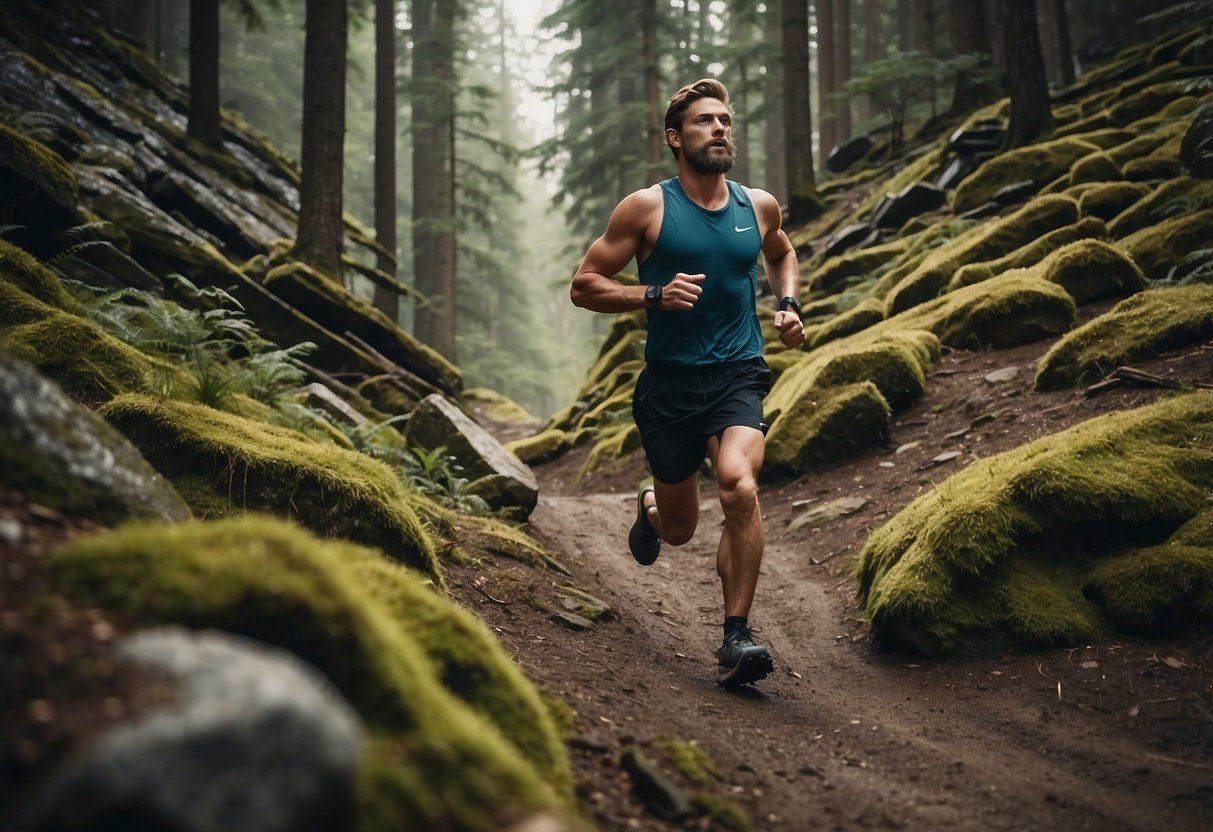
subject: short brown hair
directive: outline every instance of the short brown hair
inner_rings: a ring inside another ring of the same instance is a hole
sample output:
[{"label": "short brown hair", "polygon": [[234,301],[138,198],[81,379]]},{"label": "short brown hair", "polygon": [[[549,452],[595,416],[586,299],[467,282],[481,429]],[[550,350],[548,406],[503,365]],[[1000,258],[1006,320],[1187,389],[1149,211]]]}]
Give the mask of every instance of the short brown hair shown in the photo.
[{"label": "short brown hair", "polygon": [[[685,112],[694,101],[704,98],[711,98],[719,100],[727,106],[732,114],[728,91],[721,81],[711,78],[705,78],[683,87],[669,99],[664,125],[665,130],[673,129],[681,131]],[[675,159],[678,159],[678,150],[666,140]]]}]

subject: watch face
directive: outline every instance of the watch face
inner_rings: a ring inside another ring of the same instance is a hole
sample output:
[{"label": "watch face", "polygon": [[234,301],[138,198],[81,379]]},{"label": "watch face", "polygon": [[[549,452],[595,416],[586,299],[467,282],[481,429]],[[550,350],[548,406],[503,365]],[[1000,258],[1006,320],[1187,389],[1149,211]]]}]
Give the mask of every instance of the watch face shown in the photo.
[{"label": "watch face", "polygon": [[655,306],[659,304],[662,296],[662,287],[659,285],[653,285],[648,287],[645,294],[646,303],[650,306]]}]

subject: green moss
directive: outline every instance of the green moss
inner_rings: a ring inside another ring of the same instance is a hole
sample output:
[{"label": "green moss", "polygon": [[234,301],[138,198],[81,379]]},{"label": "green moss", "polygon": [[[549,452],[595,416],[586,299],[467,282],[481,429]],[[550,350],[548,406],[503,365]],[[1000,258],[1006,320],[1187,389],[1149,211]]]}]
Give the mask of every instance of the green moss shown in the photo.
[{"label": "green moss", "polygon": [[1171,277],[1172,270],[1182,265],[1187,257],[1193,252],[1206,247],[1213,236],[1213,210],[1202,210],[1175,216],[1122,238],[1120,244],[1149,280],[1162,280]]},{"label": "green moss", "polygon": [[[827,260],[818,267],[812,270],[807,282],[809,291],[836,292],[844,288],[849,278],[861,278],[909,250],[911,242],[910,238],[902,238],[886,243],[854,251],[849,251],[839,256]],[[802,274],[806,268],[802,265]]]},{"label": "green moss", "polygon": [[584,479],[592,472],[602,469],[612,469],[621,465],[627,456],[642,447],[639,429],[631,421],[621,422],[599,432],[599,437],[578,474],[578,479]]},{"label": "green moss", "polygon": [[1098,381],[1117,367],[1156,356],[1160,353],[1201,343],[1213,336],[1213,286],[1198,284],[1145,291],[1123,301],[1108,312],[1065,335],[1038,362],[1034,386],[1041,391],[1063,389]]},{"label": "green moss", "polygon": [[926,346],[912,335],[901,333],[863,345],[841,349],[812,359],[802,372],[800,383],[806,387],[823,388],[843,386],[865,381],[874,383],[894,413],[903,410],[925,392],[926,382],[925,373],[933,361],[938,359],[940,347],[937,338],[928,331],[917,334],[929,339]]},{"label": "green moss", "polygon": [[1213,547],[1186,545],[1168,542],[1156,546],[1142,548],[1102,561],[1092,568],[1086,588],[1112,622],[1119,628],[1130,633],[1155,635],[1188,628],[1213,610]]},{"label": "green moss", "polygon": [[587,373],[581,390],[577,398],[582,399],[615,369],[624,363],[643,359],[647,334],[645,330],[628,328],[624,331],[615,343],[608,347],[605,344],[598,357]]},{"label": "green moss", "polygon": [[1158,113],[1183,93],[1182,86],[1174,82],[1165,82],[1148,86],[1122,99],[1109,108],[1110,123],[1120,126],[1125,126]]},{"label": "green moss", "polygon": [[555,459],[567,451],[571,446],[569,435],[565,431],[557,429],[549,429],[536,434],[506,443],[504,447],[528,465],[535,465]]},{"label": "green moss", "polygon": [[6,166],[12,169],[21,177],[32,182],[58,205],[68,217],[75,211],[79,187],[75,176],[66,161],[47,146],[20,133],[0,122],[0,158]]},{"label": "green moss", "polygon": [[1100,183],[1083,192],[1078,198],[1080,212],[1085,217],[1095,217],[1110,222],[1148,193],[1149,188],[1139,183],[1129,182]]},{"label": "green moss", "polygon": [[652,744],[661,751],[672,766],[692,783],[701,786],[709,786],[720,777],[711,758],[703,748],[696,743],[674,738],[659,738]]},{"label": "green moss", "polygon": [[419,503],[419,510],[448,545],[455,558],[470,558],[485,552],[536,566],[551,566],[558,562],[557,555],[514,526],[495,518],[460,514],[423,497]]},{"label": "green moss", "polygon": [[1119,248],[1101,240],[1087,239],[1064,245],[1047,256],[1038,270],[1044,278],[1063,287],[1078,305],[1110,297],[1123,297],[1145,289],[1147,284],[1140,270]]},{"label": "green moss", "polygon": [[1108,156],[1116,166],[1122,167],[1130,161],[1147,156],[1168,140],[1166,136],[1156,131],[1144,135],[1140,135],[1107,151]]},{"label": "green moss", "polygon": [[635,384],[628,384],[617,390],[612,391],[610,396],[593,407],[585,413],[577,423],[579,427],[594,428],[613,423],[630,418],[632,397]]},{"label": "green moss", "polygon": [[514,424],[531,424],[539,421],[511,398],[488,388],[479,387],[464,390],[459,396],[462,401],[487,407],[489,418],[499,422]]},{"label": "green moss", "polygon": [[182,477],[209,478],[213,492],[241,509],[272,513],[293,519],[317,533],[347,539],[377,548],[426,574],[441,586],[444,581],[434,556],[435,544],[414,511],[418,497],[405,488],[390,467],[365,455],[313,441],[292,430],[261,423],[199,405],[159,400],[139,395],[123,395],[104,406],[100,412],[139,448],[152,465],[173,483]]},{"label": "green moss", "polygon": [[[1026,639],[1041,633],[1053,640],[1083,643],[1092,635],[1092,621],[1069,563],[1074,569],[1163,529],[1174,529],[1204,510],[1213,484],[1213,394],[1196,393],[1170,398],[1151,406],[1103,416],[1005,453],[977,461],[921,497],[872,534],[856,562],[860,598],[869,621],[881,637],[946,651],[987,639],[1004,627]],[[1064,607],[1049,613],[1043,606],[1058,606],[1065,599]]]},{"label": "green moss", "polygon": [[1124,176],[1120,168],[1106,152],[1098,151],[1087,155],[1076,161],[1069,171],[1068,182],[1069,186],[1091,182],[1107,182],[1123,180]]},{"label": "green moss", "polygon": [[0,284],[10,283],[38,300],[51,306],[69,311],[73,306],[72,298],[64,289],[56,275],[33,256],[21,249],[0,239]]},{"label": "green moss", "polygon": [[409,634],[427,655],[444,687],[492,724],[541,774],[544,781],[565,797],[572,793],[567,758],[559,735],[540,696],[479,619],[422,585],[415,573],[379,557],[361,557],[347,561],[363,585],[390,613],[399,630]]},{"label": "green moss", "polygon": [[[359,828],[497,829],[503,821],[543,808],[559,808],[568,775],[557,758],[545,776],[506,739],[501,728],[529,730],[513,722],[523,714],[543,721],[532,696],[489,704],[471,693],[471,708],[441,684],[445,657],[458,656],[488,678],[506,678],[515,694],[526,683],[503,669],[510,662],[482,629],[475,637],[479,644],[464,654],[462,645],[443,645],[435,662],[427,653],[433,643],[464,640],[476,627],[444,600],[425,597],[416,580],[396,574],[391,588],[426,606],[415,614],[384,603],[376,552],[352,544],[317,540],[296,527],[272,519],[251,517],[233,521],[157,526],[133,526],[80,541],[55,553],[50,564],[51,577],[61,590],[145,625],[173,623],[195,628],[216,628],[266,642],[295,653],[324,673],[361,716],[369,733],[359,782]],[[497,711],[501,723],[483,716],[489,710]],[[493,666],[476,666],[477,657]]]},{"label": "green moss", "polygon": [[701,816],[709,819],[713,829],[720,828],[734,832],[751,832],[753,826],[745,810],[735,801],[719,794],[699,793],[693,797],[692,804],[696,812]]},{"label": "green moss", "polygon": [[1030,179],[1042,184],[1049,182],[1068,171],[1077,160],[1101,148],[1078,136],[1070,136],[1019,148],[999,154],[985,163],[958,185],[953,195],[952,206],[956,213],[962,213],[985,203],[1000,189],[1012,183]]},{"label": "green moss", "polygon": [[1073,224],[1055,229],[997,259],[966,265],[957,270],[948,285],[948,291],[953,291],[964,286],[978,283],[1013,269],[1020,269],[1032,266],[1060,247],[1078,240],[1107,237],[1107,231],[1103,221],[1095,218],[1084,218]]},{"label": "green moss", "polygon": [[889,405],[872,382],[823,389],[809,387],[775,419],[767,418],[772,425],[767,436],[765,462],[762,473],[764,479],[777,479],[791,477],[838,462],[887,441],[890,415]]},{"label": "green moss", "polygon": [[1008,254],[1054,229],[1073,224],[1078,220],[1078,204],[1072,199],[1059,195],[1048,195],[1034,199],[1012,215],[969,229],[948,245],[937,250],[924,259],[920,265],[897,284],[885,299],[889,317],[934,298],[945,291],[956,270],[966,264],[994,259]]},{"label": "green moss", "polygon": [[1134,233],[1163,221],[1179,213],[1186,213],[1203,208],[1213,207],[1213,180],[1204,180],[1187,177],[1181,177],[1165,182],[1149,193],[1109,224],[1109,232],[1115,239],[1122,239]]},{"label": "green moss", "polygon": [[884,303],[880,298],[869,297],[851,309],[822,324],[806,328],[806,344],[811,350],[827,343],[863,330],[885,319]]},{"label": "green moss", "polygon": [[68,395],[91,407],[124,393],[148,392],[161,388],[179,392],[188,387],[188,381],[178,367],[151,358],[110,335],[91,323],[66,312],[51,310],[43,319],[11,328],[6,334],[5,343],[14,354],[36,367],[45,375],[59,383]]}]

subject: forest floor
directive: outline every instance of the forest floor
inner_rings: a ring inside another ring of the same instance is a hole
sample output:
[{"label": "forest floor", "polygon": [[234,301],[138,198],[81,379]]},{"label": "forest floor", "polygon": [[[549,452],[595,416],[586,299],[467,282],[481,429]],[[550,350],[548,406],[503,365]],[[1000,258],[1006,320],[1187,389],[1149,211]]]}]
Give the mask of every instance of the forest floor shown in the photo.
[{"label": "forest floor", "polygon": [[[721,637],[721,596],[714,566],[721,516],[713,487],[703,480],[700,531],[686,547],[665,547],[653,567],[638,567],[626,549],[636,487],[646,471],[638,454],[615,473],[577,480],[586,448],[536,469],[542,493],[530,527],[571,568],[571,578],[499,560],[486,590],[483,571],[452,575],[455,593],[487,621],[533,681],[575,709],[575,735],[570,745],[582,808],[598,829],[730,828],[720,798],[745,812],[753,830],[867,829],[1203,830],[1213,828],[1213,632],[1205,627],[1164,639],[1119,638],[1105,643],[1035,652],[993,648],[981,655],[943,660],[878,650],[857,620],[856,585],[848,567],[871,531],[961,466],[1114,409],[1145,405],[1168,391],[1134,386],[1089,396],[1081,390],[1044,394],[1031,392],[1035,363],[1049,342],[990,353],[949,352],[930,374],[928,392],[912,409],[896,417],[889,446],[788,484],[761,489],[767,548],[751,619],[775,658],[775,673],[753,686],[732,692],[716,686],[714,651]],[[683,795],[713,795],[717,820],[701,814],[674,821],[659,819],[621,763],[621,753],[635,745]],[[558,586],[570,582],[610,605],[613,616],[584,631],[571,631],[551,620],[562,610]],[[1160,377],[1213,384],[1213,344],[1134,365]],[[790,529],[800,512],[846,496],[867,503],[849,516]],[[666,750],[670,739],[699,746],[714,770],[696,783]],[[996,417],[974,429],[969,425],[980,411]]]}]

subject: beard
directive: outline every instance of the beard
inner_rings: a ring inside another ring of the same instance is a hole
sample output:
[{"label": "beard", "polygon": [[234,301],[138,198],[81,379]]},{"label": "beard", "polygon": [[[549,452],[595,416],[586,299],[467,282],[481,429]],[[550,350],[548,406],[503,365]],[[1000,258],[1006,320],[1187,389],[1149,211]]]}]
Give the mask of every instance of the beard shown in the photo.
[{"label": "beard", "polygon": [[736,146],[729,140],[723,148],[719,145],[709,142],[692,151],[687,151],[687,161],[696,172],[702,174],[722,174],[730,170],[736,159]]}]

